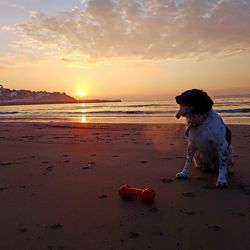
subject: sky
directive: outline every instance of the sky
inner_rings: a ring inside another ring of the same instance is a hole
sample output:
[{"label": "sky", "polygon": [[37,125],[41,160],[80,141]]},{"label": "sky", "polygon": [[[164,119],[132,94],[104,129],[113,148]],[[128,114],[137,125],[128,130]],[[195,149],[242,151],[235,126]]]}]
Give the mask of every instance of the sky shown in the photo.
[{"label": "sky", "polygon": [[0,0],[0,84],[11,89],[23,89],[65,92],[70,95],[75,97],[86,94],[86,99],[97,98],[103,98],[129,100],[164,100],[191,88],[200,88],[213,95],[250,93],[250,0],[109,0]]}]

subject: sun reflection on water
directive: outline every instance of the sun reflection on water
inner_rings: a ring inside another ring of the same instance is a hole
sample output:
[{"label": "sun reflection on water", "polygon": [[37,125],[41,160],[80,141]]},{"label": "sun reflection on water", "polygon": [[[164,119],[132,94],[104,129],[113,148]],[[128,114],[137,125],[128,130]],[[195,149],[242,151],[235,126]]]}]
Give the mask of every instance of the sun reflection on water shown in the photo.
[{"label": "sun reflection on water", "polygon": [[82,103],[81,105],[83,109],[81,109],[82,114],[81,117],[81,123],[87,123],[86,109],[83,108],[86,107],[86,104]]},{"label": "sun reflection on water", "polygon": [[87,118],[84,114],[81,118],[81,122],[83,123],[87,123]]}]

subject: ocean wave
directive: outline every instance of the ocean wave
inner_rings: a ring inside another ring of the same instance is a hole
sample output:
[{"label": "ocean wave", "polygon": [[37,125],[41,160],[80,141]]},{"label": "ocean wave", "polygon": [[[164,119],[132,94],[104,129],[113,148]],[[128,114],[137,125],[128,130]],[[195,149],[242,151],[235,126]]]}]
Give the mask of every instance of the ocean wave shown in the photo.
[{"label": "ocean wave", "polygon": [[163,111],[143,111],[135,110],[133,111],[100,111],[84,112],[80,113],[83,114],[136,114],[134,115],[138,114],[142,114],[146,115],[147,113],[147,115],[154,114],[167,113]]},{"label": "ocean wave", "polygon": [[[97,111],[99,110],[93,111],[67,111],[61,111],[55,112],[57,111],[47,112],[32,112],[35,114],[45,114],[64,115],[62,114],[69,115],[83,115],[104,114],[108,115],[117,114],[123,115],[122,114],[126,115],[130,115],[132,114],[137,115],[141,114],[145,115],[162,114],[171,114],[176,113],[178,109],[171,109],[167,110],[107,110]],[[215,110],[216,112],[221,113],[250,113],[250,108],[240,108],[238,109],[219,109]]]},{"label": "ocean wave", "polygon": [[173,104],[133,104],[117,105],[118,104],[110,105],[95,105],[87,104],[86,106],[82,106],[72,107],[73,111],[75,109],[98,109],[105,108],[103,109],[112,108],[142,108],[146,108],[169,107],[173,106]]},{"label": "ocean wave", "polygon": [[117,111],[111,110],[105,111],[88,111],[78,112],[80,111],[74,112],[57,112],[39,113],[35,113],[33,114],[50,115],[149,115],[160,114],[164,114],[175,113],[175,111],[139,111],[141,110],[123,111],[119,110]]},{"label": "ocean wave", "polygon": [[0,115],[8,115],[12,114],[16,114],[20,113],[15,111],[12,111],[8,112],[0,112]]},{"label": "ocean wave", "polygon": [[[78,111],[63,111],[59,110],[57,111],[37,112],[0,112],[0,114],[6,115],[17,114],[19,113],[25,115],[61,115],[112,115],[145,115],[168,114],[172,114],[176,113],[178,109],[159,110],[155,109],[156,110],[103,110],[97,111],[99,110],[90,111],[86,110]],[[215,111],[219,113],[226,113],[228,114],[233,113],[231,114],[240,113],[250,113],[250,108],[240,108],[238,109],[216,109]]]},{"label": "ocean wave", "polygon": [[219,113],[250,113],[250,108],[242,108],[238,109],[227,109],[215,110]]},{"label": "ocean wave", "polygon": [[[77,115],[75,116],[82,115],[151,115],[164,114],[168,115],[169,114],[173,114],[177,112],[177,109],[165,110],[160,110],[154,109],[156,110],[102,110],[98,111],[98,110],[91,111],[85,110],[87,111],[60,111],[62,110],[55,111],[39,112],[28,112],[6,111],[0,112],[0,115],[12,115],[16,114],[25,115],[32,115],[30,116],[37,115],[45,116],[48,115],[60,115],[58,116],[67,115]],[[216,112],[220,113],[229,114],[246,113],[250,113],[250,108],[240,108],[236,109],[216,109]]]},{"label": "ocean wave", "polygon": [[226,107],[230,106],[233,107],[248,106],[250,106],[250,102],[246,102],[242,101],[243,102],[225,102],[215,103],[215,107],[224,107],[222,106]]},{"label": "ocean wave", "polygon": [[141,108],[146,107],[168,107],[173,105],[169,104],[130,104],[132,105],[117,106],[115,107],[124,108],[139,108],[143,107]]}]

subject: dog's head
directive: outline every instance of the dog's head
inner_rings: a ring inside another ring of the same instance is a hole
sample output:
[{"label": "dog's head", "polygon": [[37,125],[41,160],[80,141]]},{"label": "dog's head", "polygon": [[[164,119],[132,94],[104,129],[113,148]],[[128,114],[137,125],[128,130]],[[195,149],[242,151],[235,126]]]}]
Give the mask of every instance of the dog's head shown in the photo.
[{"label": "dog's head", "polygon": [[184,92],[180,95],[176,97],[176,103],[180,105],[180,109],[176,115],[177,120],[178,119],[182,116],[187,116],[193,114],[205,114],[211,110],[213,103],[213,102],[206,92],[196,89],[192,89]]}]

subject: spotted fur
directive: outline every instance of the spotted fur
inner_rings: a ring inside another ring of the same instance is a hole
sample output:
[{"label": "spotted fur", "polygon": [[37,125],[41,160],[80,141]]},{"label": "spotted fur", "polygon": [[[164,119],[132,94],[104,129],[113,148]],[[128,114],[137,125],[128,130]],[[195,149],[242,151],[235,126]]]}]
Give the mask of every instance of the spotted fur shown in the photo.
[{"label": "spotted fur", "polygon": [[186,162],[182,171],[176,175],[176,178],[187,178],[193,161],[195,166],[200,168],[204,171],[214,172],[218,171],[218,177],[216,185],[218,187],[224,187],[228,185],[228,175],[232,170],[232,155],[231,136],[231,132],[228,127],[226,127],[222,119],[212,108],[213,102],[207,94],[201,90],[194,89],[186,91],[179,96],[176,97],[176,102],[180,105],[180,109],[176,116],[178,119],[183,115],[186,119],[186,134],[188,138],[188,145]]}]

